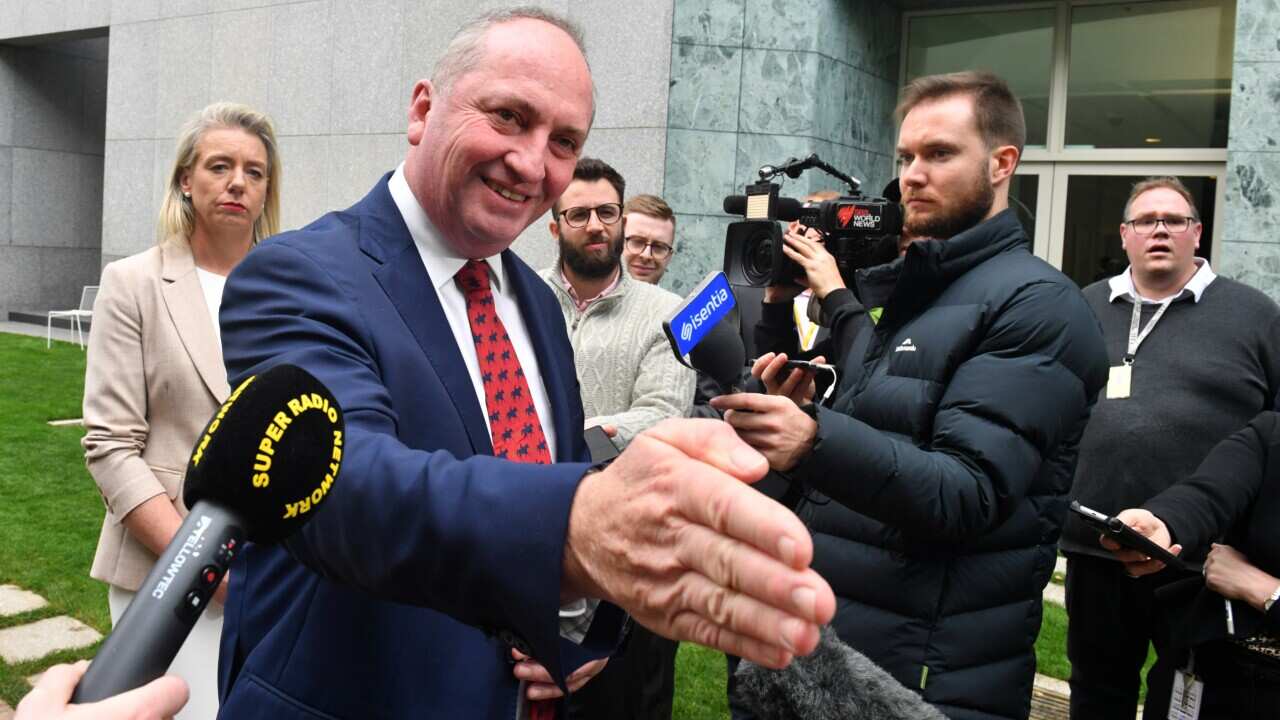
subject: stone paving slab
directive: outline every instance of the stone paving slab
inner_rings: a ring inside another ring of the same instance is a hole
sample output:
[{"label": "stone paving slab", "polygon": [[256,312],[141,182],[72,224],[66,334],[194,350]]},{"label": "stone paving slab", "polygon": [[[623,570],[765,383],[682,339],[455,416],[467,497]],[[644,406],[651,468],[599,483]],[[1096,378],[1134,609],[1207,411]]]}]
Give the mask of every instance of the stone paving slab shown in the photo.
[{"label": "stone paving slab", "polygon": [[4,701],[0,700],[0,720],[10,720],[14,717],[15,711],[7,705]]},{"label": "stone paving slab", "polygon": [[1065,608],[1065,590],[1064,586],[1051,582],[1045,586],[1043,593],[1043,599],[1047,602],[1053,603]]},{"label": "stone paving slab", "polygon": [[0,618],[19,614],[42,608],[48,605],[45,599],[36,594],[13,585],[0,585]]},{"label": "stone paving slab", "polygon": [[58,650],[84,648],[97,642],[103,637],[96,630],[73,618],[66,616],[60,616],[0,630],[0,659],[11,665],[44,657]]}]

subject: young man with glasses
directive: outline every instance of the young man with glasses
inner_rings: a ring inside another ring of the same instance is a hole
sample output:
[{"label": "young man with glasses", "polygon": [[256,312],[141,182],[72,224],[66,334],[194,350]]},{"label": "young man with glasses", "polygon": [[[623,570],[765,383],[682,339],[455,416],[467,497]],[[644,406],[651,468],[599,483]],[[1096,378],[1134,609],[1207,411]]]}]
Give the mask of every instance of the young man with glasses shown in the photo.
[{"label": "young man with glasses", "polygon": [[631,277],[641,282],[657,285],[664,274],[674,254],[676,221],[674,213],[668,204],[659,196],[648,194],[640,194],[629,199],[625,204],[624,215],[627,221],[622,261],[625,269]]},{"label": "young man with glasses", "polygon": [[[692,405],[695,374],[676,360],[660,326],[679,304],[682,298],[653,284],[638,282],[621,269],[625,233],[631,229],[620,203],[625,196],[625,180],[615,169],[599,159],[584,157],[577,162],[572,180],[552,209],[551,235],[559,245],[557,265],[540,273],[559,300],[574,353],[587,427],[604,426],[619,447],[625,447],[637,434],[665,419],[684,417]],[[570,698],[569,718],[670,718],[672,707],[676,643],[635,625],[624,653],[612,658],[602,673]],[[657,243],[646,254],[656,255]]]},{"label": "young man with glasses", "polygon": [[[1138,506],[1193,472],[1213,446],[1270,406],[1280,387],[1280,307],[1260,291],[1214,274],[1207,260],[1195,256],[1203,228],[1190,191],[1175,177],[1153,177],[1136,184],[1125,207],[1119,234],[1130,266],[1118,276],[1091,284],[1083,292],[1101,323],[1111,366],[1109,381],[1082,438],[1072,497],[1087,506],[1109,514]],[[1173,578],[1175,570],[1135,579],[1098,543],[1098,532],[1069,515],[1060,544],[1067,557],[1068,654],[1072,664],[1071,691],[1072,718],[1133,718],[1142,667],[1152,640],[1159,651],[1180,639],[1166,632],[1154,590]]]}]

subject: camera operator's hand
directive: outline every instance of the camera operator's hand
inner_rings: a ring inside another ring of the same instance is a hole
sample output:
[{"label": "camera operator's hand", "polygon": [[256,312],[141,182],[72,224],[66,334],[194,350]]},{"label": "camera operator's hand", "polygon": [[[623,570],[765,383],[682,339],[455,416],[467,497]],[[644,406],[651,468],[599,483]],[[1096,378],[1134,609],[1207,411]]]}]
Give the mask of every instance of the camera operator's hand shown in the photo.
[{"label": "camera operator's hand", "polygon": [[[799,406],[811,402],[816,393],[815,372],[797,369],[784,376],[784,366],[789,357],[784,353],[767,353],[756,360],[752,368],[752,375],[761,380],[769,395],[777,395],[789,398]],[[821,363],[826,362],[823,356],[814,357],[812,362]]]},{"label": "camera operator's hand", "polygon": [[723,413],[725,421],[735,428],[740,438],[765,456],[771,468],[778,471],[787,471],[795,467],[812,449],[817,430],[817,423],[793,401],[789,397],[751,393],[740,393],[711,398],[711,405]]},{"label": "camera operator's hand", "polygon": [[812,291],[814,296],[820,300],[834,290],[845,287],[835,259],[825,248],[821,239],[816,239],[807,234],[802,234],[788,230],[783,236],[784,244],[782,249],[785,255],[803,268],[806,274],[807,285]]},{"label": "camera operator's hand", "polygon": [[[1172,543],[1171,535],[1165,523],[1152,513],[1140,508],[1122,510],[1116,517],[1158,545],[1167,549],[1174,555],[1179,555],[1183,547]],[[1165,564],[1136,550],[1125,548],[1105,535],[1100,535],[1100,544],[1124,565],[1126,572],[1133,577],[1137,577],[1154,573],[1163,569]]]}]

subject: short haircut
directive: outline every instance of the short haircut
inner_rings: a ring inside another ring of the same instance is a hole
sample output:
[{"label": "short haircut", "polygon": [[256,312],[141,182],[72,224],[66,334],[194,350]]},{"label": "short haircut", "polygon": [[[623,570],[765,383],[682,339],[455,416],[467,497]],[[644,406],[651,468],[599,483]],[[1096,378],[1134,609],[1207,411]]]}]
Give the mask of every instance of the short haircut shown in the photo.
[{"label": "short haircut", "polygon": [[811,193],[805,197],[805,202],[823,202],[841,197],[841,193],[834,190],[820,190]]},{"label": "short haircut", "polygon": [[578,26],[566,17],[543,8],[531,6],[522,6],[512,8],[492,10],[464,23],[454,34],[440,59],[436,63],[431,77],[432,83],[437,92],[445,94],[456,80],[477,67],[484,58],[484,37],[489,30],[501,24],[525,19],[542,21],[562,30],[574,41],[585,61],[586,53],[583,35]]},{"label": "short haircut", "polygon": [[1141,195],[1151,190],[1163,188],[1174,191],[1186,201],[1190,210],[1192,219],[1199,221],[1198,209],[1191,193],[1178,177],[1170,176],[1152,176],[1135,183],[1125,204],[1122,220],[1127,222],[1130,218],[1129,213],[1133,202]]},{"label": "short haircut", "polygon": [[282,170],[280,157],[272,123],[268,116],[247,106],[228,102],[217,102],[209,105],[188,119],[179,132],[174,162],[167,180],[157,225],[158,242],[188,242],[194,229],[195,217],[194,208],[182,192],[181,177],[193,168],[197,160],[198,144],[206,132],[222,128],[241,129],[259,139],[265,148],[267,160],[267,185],[263,211],[253,226],[254,243],[279,232],[280,211],[279,202]]},{"label": "short haircut", "polygon": [[922,103],[941,100],[956,95],[964,95],[971,98],[978,131],[989,149],[1004,145],[1016,146],[1020,157],[1025,144],[1026,134],[1025,118],[1020,102],[1003,79],[989,72],[980,70],[919,77],[907,84],[895,112],[895,118],[899,126],[910,111]]},{"label": "short haircut", "polygon": [[624,206],[624,213],[636,213],[672,222],[673,230],[676,225],[676,218],[672,209],[661,197],[650,194],[639,194],[627,200]]},{"label": "short haircut", "polygon": [[[576,162],[572,180],[591,182],[605,179],[617,193],[620,204],[625,196],[625,180],[614,168],[598,158],[582,157]],[[559,197],[552,205],[552,213],[553,219],[559,220]]]}]

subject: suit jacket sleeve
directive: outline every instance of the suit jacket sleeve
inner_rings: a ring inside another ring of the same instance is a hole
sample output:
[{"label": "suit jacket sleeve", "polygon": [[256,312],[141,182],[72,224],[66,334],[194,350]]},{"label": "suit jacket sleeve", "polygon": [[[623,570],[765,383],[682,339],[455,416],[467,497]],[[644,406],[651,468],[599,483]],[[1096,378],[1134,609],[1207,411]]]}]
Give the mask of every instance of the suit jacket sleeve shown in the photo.
[{"label": "suit jacket sleeve", "polygon": [[82,441],[87,466],[105,501],[111,521],[118,523],[140,504],[166,491],[142,456],[149,434],[146,379],[143,372],[142,318],[129,278],[121,273],[116,265],[108,265],[103,272],[100,290],[94,305],[93,331],[90,335],[86,369],[83,410],[86,433]]},{"label": "suit jacket sleeve", "polygon": [[230,377],[236,379],[279,363],[293,363],[311,372],[335,394],[346,417],[347,449],[342,472],[315,518],[286,544],[297,560],[324,576],[382,599],[433,608],[481,629],[511,629],[556,677],[560,670],[558,611],[563,552],[571,503],[586,464],[531,465],[506,462],[490,456],[457,457],[446,451],[430,452],[405,446],[397,437],[398,417],[379,373],[379,359],[360,305],[341,283],[303,251],[277,241],[254,249],[232,274],[225,288],[221,314],[224,355]]},{"label": "suit jacket sleeve", "polygon": [[1094,339],[1078,331],[1084,322],[1096,327],[1096,321],[1075,288],[1040,282],[1021,289],[998,313],[970,357],[958,366],[939,401],[929,445],[923,447],[889,436],[858,419],[820,407],[814,449],[799,467],[802,477],[823,493],[858,512],[900,528],[904,533],[939,541],[963,541],[980,536],[1003,521],[1027,493],[1045,457],[1063,442],[1075,442],[1105,377],[1100,331]]},{"label": "suit jacket sleeve", "polygon": [[1265,480],[1269,442],[1275,437],[1277,414],[1268,412],[1260,415],[1243,429],[1231,435],[1214,447],[1191,476],[1154,497],[1143,506],[1165,522],[1175,541],[1184,546],[1184,553],[1200,555],[1207,551],[1209,544],[1223,537],[1238,523],[1248,518],[1249,510]]}]

